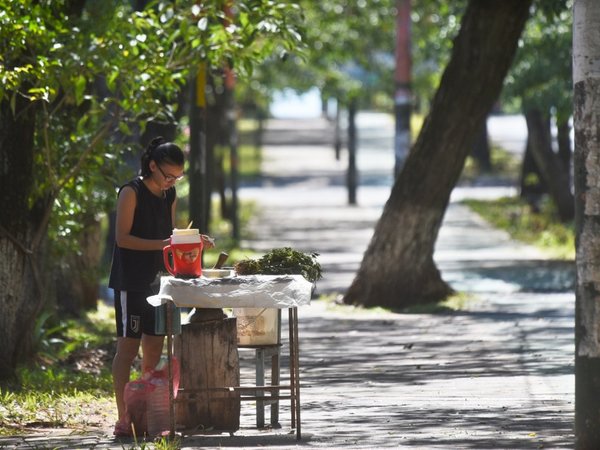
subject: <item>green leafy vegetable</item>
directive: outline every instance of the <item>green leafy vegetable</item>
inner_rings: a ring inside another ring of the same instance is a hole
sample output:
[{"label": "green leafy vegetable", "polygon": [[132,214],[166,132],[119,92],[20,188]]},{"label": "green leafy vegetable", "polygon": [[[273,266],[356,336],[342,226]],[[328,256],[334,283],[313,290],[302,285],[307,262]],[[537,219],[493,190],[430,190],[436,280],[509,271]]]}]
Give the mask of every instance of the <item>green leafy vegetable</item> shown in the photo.
[{"label": "green leafy vegetable", "polygon": [[318,253],[315,252],[308,254],[300,252],[289,247],[285,247],[272,250],[257,260],[253,259],[246,259],[238,262],[233,266],[239,275],[262,274],[276,275],[283,274],[298,274],[304,276],[309,282],[314,282],[322,278],[322,270],[320,265],[317,261]]}]

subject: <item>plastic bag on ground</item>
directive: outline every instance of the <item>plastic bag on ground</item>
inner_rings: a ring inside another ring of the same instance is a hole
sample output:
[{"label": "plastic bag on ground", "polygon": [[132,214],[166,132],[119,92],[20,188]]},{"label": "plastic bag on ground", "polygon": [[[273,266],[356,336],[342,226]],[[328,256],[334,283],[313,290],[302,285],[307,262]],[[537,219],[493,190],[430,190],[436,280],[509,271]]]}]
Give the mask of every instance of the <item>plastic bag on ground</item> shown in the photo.
[{"label": "plastic bag on ground", "polygon": [[134,432],[136,436],[141,437],[147,433],[147,421],[146,414],[147,404],[147,399],[151,391],[154,390],[154,386],[146,380],[138,379],[127,383],[124,392],[124,401],[125,401],[128,425],[133,425]]},{"label": "plastic bag on ground", "polygon": [[[168,433],[170,428],[169,423],[168,367],[165,359],[161,359],[156,368],[147,372],[139,379],[126,383],[124,394],[128,422],[133,425],[135,435],[140,437],[145,435],[158,436]],[[173,372],[173,396],[176,397],[179,384],[179,365],[177,359],[173,358],[172,368]]]},{"label": "plastic bag on ground", "polygon": [[[147,431],[149,436],[158,436],[167,435],[170,430],[169,403],[169,389],[168,368],[166,360],[162,359],[157,368],[146,374],[145,377],[154,388],[148,393],[146,405]],[[172,361],[173,379],[173,397],[176,397],[179,384],[179,365],[177,360],[173,357]]]}]

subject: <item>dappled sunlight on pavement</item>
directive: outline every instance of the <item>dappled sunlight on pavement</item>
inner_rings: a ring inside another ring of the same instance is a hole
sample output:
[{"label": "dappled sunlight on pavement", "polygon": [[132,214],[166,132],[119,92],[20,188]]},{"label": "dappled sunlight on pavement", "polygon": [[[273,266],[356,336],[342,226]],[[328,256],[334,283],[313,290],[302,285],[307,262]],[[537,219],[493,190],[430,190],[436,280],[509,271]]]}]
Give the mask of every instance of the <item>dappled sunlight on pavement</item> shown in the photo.
[{"label": "dappled sunlight on pavement", "polygon": [[[457,187],[439,235],[434,256],[443,277],[456,289],[469,294],[461,310],[427,314],[403,314],[346,307],[320,300],[299,309],[302,440],[298,442],[290,431],[289,401],[281,402],[280,428],[256,430],[253,404],[242,404],[241,429],[233,434],[185,436],[182,449],[203,449],[267,447],[273,449],[321,448],[377,449],[382,448],[451,449],[513,449],[572,448],[574,444],[574,333],[573,264],[549,260],[536,249],[512,241],[505,233],[493,229],[457,200],[468,197],[489,198],[515,191],[511,186]],[[364,139],[373,145],[360,147],[358,205],[348,205],[345,187],[345,151],[337,161],[329,137],[331,125],[320,119],[272,122],[264,153],[265,177],[261,186],[243,186],[239,197],[257,202],[259,215],[251,221],[251,235],[243,244],[260,252],[283,246],[318,253],[325,277],[317,283],[316,294],[344,294],[359,266],[391,188],[391,148],[389,116],[359,115],[359,139],[365,123]],[[99,433],[92,448],[124,448],[121,444]],[[282,370],[283,384],[288,375]],[[285,337],[283,355],[287,355]]]},{"label": "dappled sunlight on pavement", "polygon": [[[454,190],[433,255],[444,278],[457,290],[471,293],[473,298],[462,311],[448,314],[405,314],[329,311],[319,302],[300,310],[303,390],[303,429],[311,436],[306,446],[356,448],[411,447],[420,448],[571,448],[573,444],[574,264],[550,260],[535,248],[512,241],[505,232],[494,229],[458,201],[467,198],[493,198],[516,193],[514,186],[486,184],[480,187],[459,187]],[[372,183],[386,173],[388,161],[375,152],[368,167],[359,165],[361,184],[358,190],[358,205],[348,205],[344,183],[344,169],[327,143],[296,155],[303,170],[297,170],[287,147],[266,147],[265,168],[269,177],[264,188],[246,190],[244,194],[260,203],[262,212],[253,225],[254,236],[246,244],[263,251],[287,244],[303,251],[318,251],[326,274],[317,284],[317,294],[342,293],[350,285],[390,193],[391,179]],[[372,155],[358,146],[366,160]],[[370,127],[376,115],[369,117]]]}]

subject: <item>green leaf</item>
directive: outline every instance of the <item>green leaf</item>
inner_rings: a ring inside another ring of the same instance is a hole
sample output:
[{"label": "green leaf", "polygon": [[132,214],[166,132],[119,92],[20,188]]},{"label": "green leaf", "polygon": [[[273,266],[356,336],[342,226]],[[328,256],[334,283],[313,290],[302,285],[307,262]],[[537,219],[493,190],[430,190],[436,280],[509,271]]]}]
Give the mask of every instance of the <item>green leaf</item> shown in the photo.
[{"label": "green leaf", "polygon": [[87,83],[86,78],[82,75],[80,75],[76,78],[75,83],[75,101],[77,106],[81,105],[84,99],[84,95]]},{"label": "green leaf", "polygon": [[118,124],[119,129],[122,133],[126,135],[130,135],[132,134],[130,129],[126,122],[119,122],[119,126]]},{"label": "green leaf", "polygon": [[119,71],[115,69],[114,71],[109,74],[106,80],[107,82],[107,86],[110,90],[110,91],[114,92],[116,88],[115,83],[116,80],[119,75]]}]

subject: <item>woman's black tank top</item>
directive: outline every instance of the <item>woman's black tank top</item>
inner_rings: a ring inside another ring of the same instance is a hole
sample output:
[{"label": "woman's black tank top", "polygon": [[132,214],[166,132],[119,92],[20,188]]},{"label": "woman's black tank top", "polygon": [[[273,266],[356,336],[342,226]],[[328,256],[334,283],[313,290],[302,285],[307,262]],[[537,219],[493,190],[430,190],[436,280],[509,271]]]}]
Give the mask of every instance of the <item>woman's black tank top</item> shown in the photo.
[{"label": "woman's black tank top", "polygon": [[[131,235],[146,239],[166,239],[170,237],[173,228],[171,211],[176,195],[175,187],[169,188],[162,197],[155,196],[146,186],[140,177],[128,183],[120,188],[119,193],[126,186],[133,188],[136,193],[136,207],[131,231]],[[118,247],[115,242],[111,271],[109,281],[109,287],[117,290],[128,291],[145,291],[154,280],[158,272],[164,270],[162,251],[144,251],[127,249]]]}]

